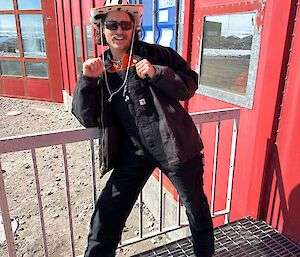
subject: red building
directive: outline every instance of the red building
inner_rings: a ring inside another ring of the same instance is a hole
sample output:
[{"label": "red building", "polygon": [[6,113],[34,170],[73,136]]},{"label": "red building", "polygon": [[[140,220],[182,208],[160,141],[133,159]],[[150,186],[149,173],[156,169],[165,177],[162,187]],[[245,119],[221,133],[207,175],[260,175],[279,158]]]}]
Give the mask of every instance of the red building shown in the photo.
[{"label": "red building", "polygon": [[[144,38],[162,41],[161,34],[168,35],[168,24],[171,12],[175,10],[177,18],[175,47],[200,75],[199,88],[195,96],[185,105],[190,112],[194,112],[237,107],[241,110],[236,154],[234,182],[232,190],[231,221],[246,216],[265,220],[289,238],[300,244],[300,207],[299,203],[300,193],[300,136],[298,132],[300,128],[300,74],[300,9],[298,0],[259,0],[255,1],[237,0],[202,0],[196,1],[186,0],[177,7],[177,1],[161,1],[156,8],[158,16],[145,23]],[[6,4],[0,3],[0,61],[1,65],[0,94],[2,96],[60,102],[64,102],[69,105],[76,82],[77,75],[83,61],[100,53],[93,40],[94,31],[89,23],[89,9],[94,6],[101,5],[103,1],[57,0],[32,1],[32,6],[23,4],[25,1],[10,0]],[[217,182],[216,209],[223,208],[225,200],[222,196],[227,187],[228,163],[230,156],[229,145],[232,129],[231,124],[223,123],[221,127],[222,140],[220,144],[219,178]],[[206,169],[212,169],[214,142],[205,139],[216,132],[214,127],[207,127],[202,130],[205,145],[206,159]],[[159,22],[161,35],[157,36],[147,29],[151,22]],[[208,190],[213,180],[208,172],[205,179]],[[219,225],[223,221],[217,218],[214,225]],[[145,8],[152,16],[152,10]]]}]

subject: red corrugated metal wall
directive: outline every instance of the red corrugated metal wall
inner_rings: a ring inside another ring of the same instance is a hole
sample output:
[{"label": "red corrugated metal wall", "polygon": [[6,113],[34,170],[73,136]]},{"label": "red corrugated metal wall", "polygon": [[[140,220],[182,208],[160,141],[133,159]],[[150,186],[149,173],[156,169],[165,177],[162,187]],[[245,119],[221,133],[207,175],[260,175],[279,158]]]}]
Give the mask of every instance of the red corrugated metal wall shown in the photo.
[{"label": "red corrugated metal wall", "polygon": [[[206,15],[215,15],[258,10],[259,18],[256,22],[261,34],[261,42],[254,96],[253,109],[241,108],[236,165],[234,180],[232,208],[232,220],[249,215],[253,217],[263,217],[262,212],[272,225],[277,227],[293,239],[299,242],[299,221],[297,221],[296,213],[299,217],[299,207],[293,201],[299,198],[300,184],[299,167],[299,138],[297,134],[299,127],[299,77],[297,73],[299,69],[299,24],[295,27],[292,51],[289,60],[289,51],[291,47],[291,29],[295,23],[293,14],[296,7],[297,1],[282,1],[278,0],[256,1],[215,0],[194,1],[193,32],[191,58],[192,68],[197,69],[200,56],[200,49],[203,30],[203,20]],[[219,169],[222,174],[217,184],[218,189],[217,196],[217,205],[221,206],[224,201],[222,197],[226,189],[229,150],[227,146],[231,132],[231,128],[225,124],[222,128],[223,137],[221,143]],[[227,108],[237,106],[201,94],[198,94],[189,101],[189,112]],[[202,132],[205,139],[206,169],[208,171],[212,169],[214,143],[208,139],[212,137],[215,132],[213,128],[207,128]],[[211,175],[207,171],[205,177],[206,185],[206,191],[210,192]],[[277,136],[274,135],[278,118],[280,112],[279,132]],[[280,108],[283,90],[286,89],[283,100],[283,109]],[[278,156],[280,160],[273,158],[271,163],[269,156]],[[290,66],[288,76],[286,76],[288,61]],[[221,224],[221,220],[216,219],[215,225]],[[276,185],[269,188],[272,182],[277,181]],[[276,201],[273,201],[273,195],[277,195]],[[296,226],[290,226],[291,222],[295,222]],[[276,139],[277,149],[273,147]],[[276,168],[270,169],[271,164]],[[284,77],[288,79],[286,85]],[[277,168],[280,162],[280,169]]]},{"label": "red corrugated metal wall", "polygon": [[299,148],[300,142],[300,116],[299,112],[300,108],[300,23],[300,8],[296,9],[298,1],[294,1],[291,7],[290,23],[291,27],[289,56],[287,70],[284,77],[284,85],[281,100],[280,108],[278,111],[278,119],[274,129],[274,140],[270,146],[270,152],[269,161],[265,170],[264,189],[261,196],[261,217],[267,220],[268,223],[296,242],[300,243],[300,207],[299,203],[300,195],[300,152]]},{"label": "red corrugated metal wall", "polygon": [[[84,1],[76,0],[72,1],[68,0],[56,0],[57,12],[59,28],[60,42],[61,68],[63,72],[64,89],[69,95],[73,94],[77,79],[77,69],[76,50],[75,31],[75,27],[79,27],[80,31],[80,41],[81,61],[84,62],[87,58],[87,44],[86,37],[85,26],[90,25],[89,18],[89,10],[94,6],[100,6],[104,4],[104,0],[94,0]],[[97,57],[97,50],[95,47],[94,52]]]},{"label": "red corrugated metal wall", "polygon": [[71,7],[71,1],[67,0],[56,0],[57,6],[58,23],[60,39],[60,49],[61,63],[61,67],[63,74],[64,87],[62,88],[71,94],[71,88],[75,86],[76,81],[75,60],[74,52],[75,54],[74,46],[73,23],[72,19],[73,15],[72,5]]}]

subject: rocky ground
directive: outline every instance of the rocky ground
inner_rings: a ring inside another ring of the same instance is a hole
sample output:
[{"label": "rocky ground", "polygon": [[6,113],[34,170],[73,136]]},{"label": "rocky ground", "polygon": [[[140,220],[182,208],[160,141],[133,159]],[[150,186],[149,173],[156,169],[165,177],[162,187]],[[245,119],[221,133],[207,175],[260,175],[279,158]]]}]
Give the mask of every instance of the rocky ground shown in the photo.
[{"label": "rocky ground", "polygon": [[[5,183],[5,187],[8,199],[11,217],[17,221],[18,227],[15,233],[15,242],[17,249],[17,256],[28,257],[44,256],[44,250],[41,233],[36,187],[31,151],[0,155]],[[68,215],[65,186],[65,176],[61,146],[52,146],[36,150],[43,207],[46,227],[48,252],[51,257],[71,256]],[[76,119],[66,111],[62,104],[4,98],[0,98],[0,138],[6,137],[75,128],[80,126]],[[67,144],[67,159],[69,171],[72,213],[74,230],[75,250],[77,256],[83,254],[86,242],[90,217],[93,209],[91,184],[90,163],[88,156],[89,148],[88,142]],[[169,242],[165,235],[143,242],[119,249],[117,256],[130,256]],[[138,204],[136,204],[126,224],[123,234],[123,240],[134,237],[138,235]],[[144,221],[145,233],[157,229],[157,223],[147,208],[143,207],[145,214]],[[6,243],[0,241],[0,257],[8,256],[7,252]],[[108,174],[102,179],[97,181],[98,194],[105,184]]]}]

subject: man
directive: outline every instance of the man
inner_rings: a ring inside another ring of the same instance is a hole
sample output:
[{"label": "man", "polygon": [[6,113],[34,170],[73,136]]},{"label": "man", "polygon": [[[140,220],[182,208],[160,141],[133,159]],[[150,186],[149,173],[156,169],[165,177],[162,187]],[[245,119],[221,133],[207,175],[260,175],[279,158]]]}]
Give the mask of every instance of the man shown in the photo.
[{"label": "man", "polygon": [[99,126],[101,131],[100,144],[101,176],[109,170],[113,169],[110,177],[98,200],[91,221],[91,225],[85,257],[106,257],[115,256],[115,251],[120,240],[123,227],[140,191],[155,168],[159,167],[168,177],[176,188],[186,208],[192,235],[195,255],[199,257],[204,257],[212,256],[214,249],[213,226],[206,197],[203,191],[203,168],[201,152],[203,145],[192,120],[178,100],[187,100],[192,97],[197,87],[197,75],[177,53],[172,49],[139,41],[137,35],[141,22],[143,5],[131,5],[124,1],[106,1],[105,6],[91,9],[91,22],[97,28],[101,45],[107,44],[109,49],[102,54],[101,58],[90,59],[84,62],[82,74],[79,79],[74,94],[72,112],[85,127]]}]

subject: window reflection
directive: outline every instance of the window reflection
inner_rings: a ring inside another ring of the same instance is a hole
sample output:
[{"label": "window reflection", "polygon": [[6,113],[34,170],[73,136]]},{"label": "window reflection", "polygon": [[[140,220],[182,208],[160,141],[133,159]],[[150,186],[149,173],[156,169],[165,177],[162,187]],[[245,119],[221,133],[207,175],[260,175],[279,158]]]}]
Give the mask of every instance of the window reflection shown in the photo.
[{"label": "window reflection", "polygon": [[10,76],[21,76],[21,71],[20,62],[16,61],[2,61],[0,62],[1,68],[1,75]]},{"label": "window reflection", "polygon": [[4,15],[0,15],[0,56],[19,56],[19,50],[18,43],[16,26],[15,17],[14,15],[6,14],[2,14]]},{"label": "window reflection", "polygon": [[41,1],[39,0],[18,0],[18,9],[21,10],[41,10]]},{"label": "window reflection", "polygon": [[47,63],[29,62],[25,62],[25,66],[26,76],[29,77],[44,78],[48,78],[48,65]]},{"label": "window reflection", "polygon": [[252,43],[254,31],[254,24],[256,13],[240,13],[242,14],[237,14],[214,16],[208,16],[205,18],[203,34],[203,44],[201,62],[201,69],[200,84],[203,85],[224,91],[242,95],[246,95],[247,84],[251,53]]},{"label": "window reflection", "polygon": [[12,10],[14,9],[13,4],[13,0],[0,0],[0,10]]},{"label": "window reflection", "polygon": [[20,22],[22,41],[23,49],[25,58],[26,57],[31,57],[42,58],[46,57],[45,41],[42,15],[38,14],[23,14],[25,15],[20,15]]},{"label": "window reflection", "polygon": [[75,28],[75,36],[76,50],[77,70],[78,74],[77,74],[78,76],[82,69],[82,52],[80,36],[80,28],[81,27],[77,26]]},{"label": "window reflection", "polygon": [[93,26],[89,25],[87,26],[86,27],[86,35],[87,49],[88,59],[94,57],[93,48],[93,44],[92,31],[92,27]]}]

